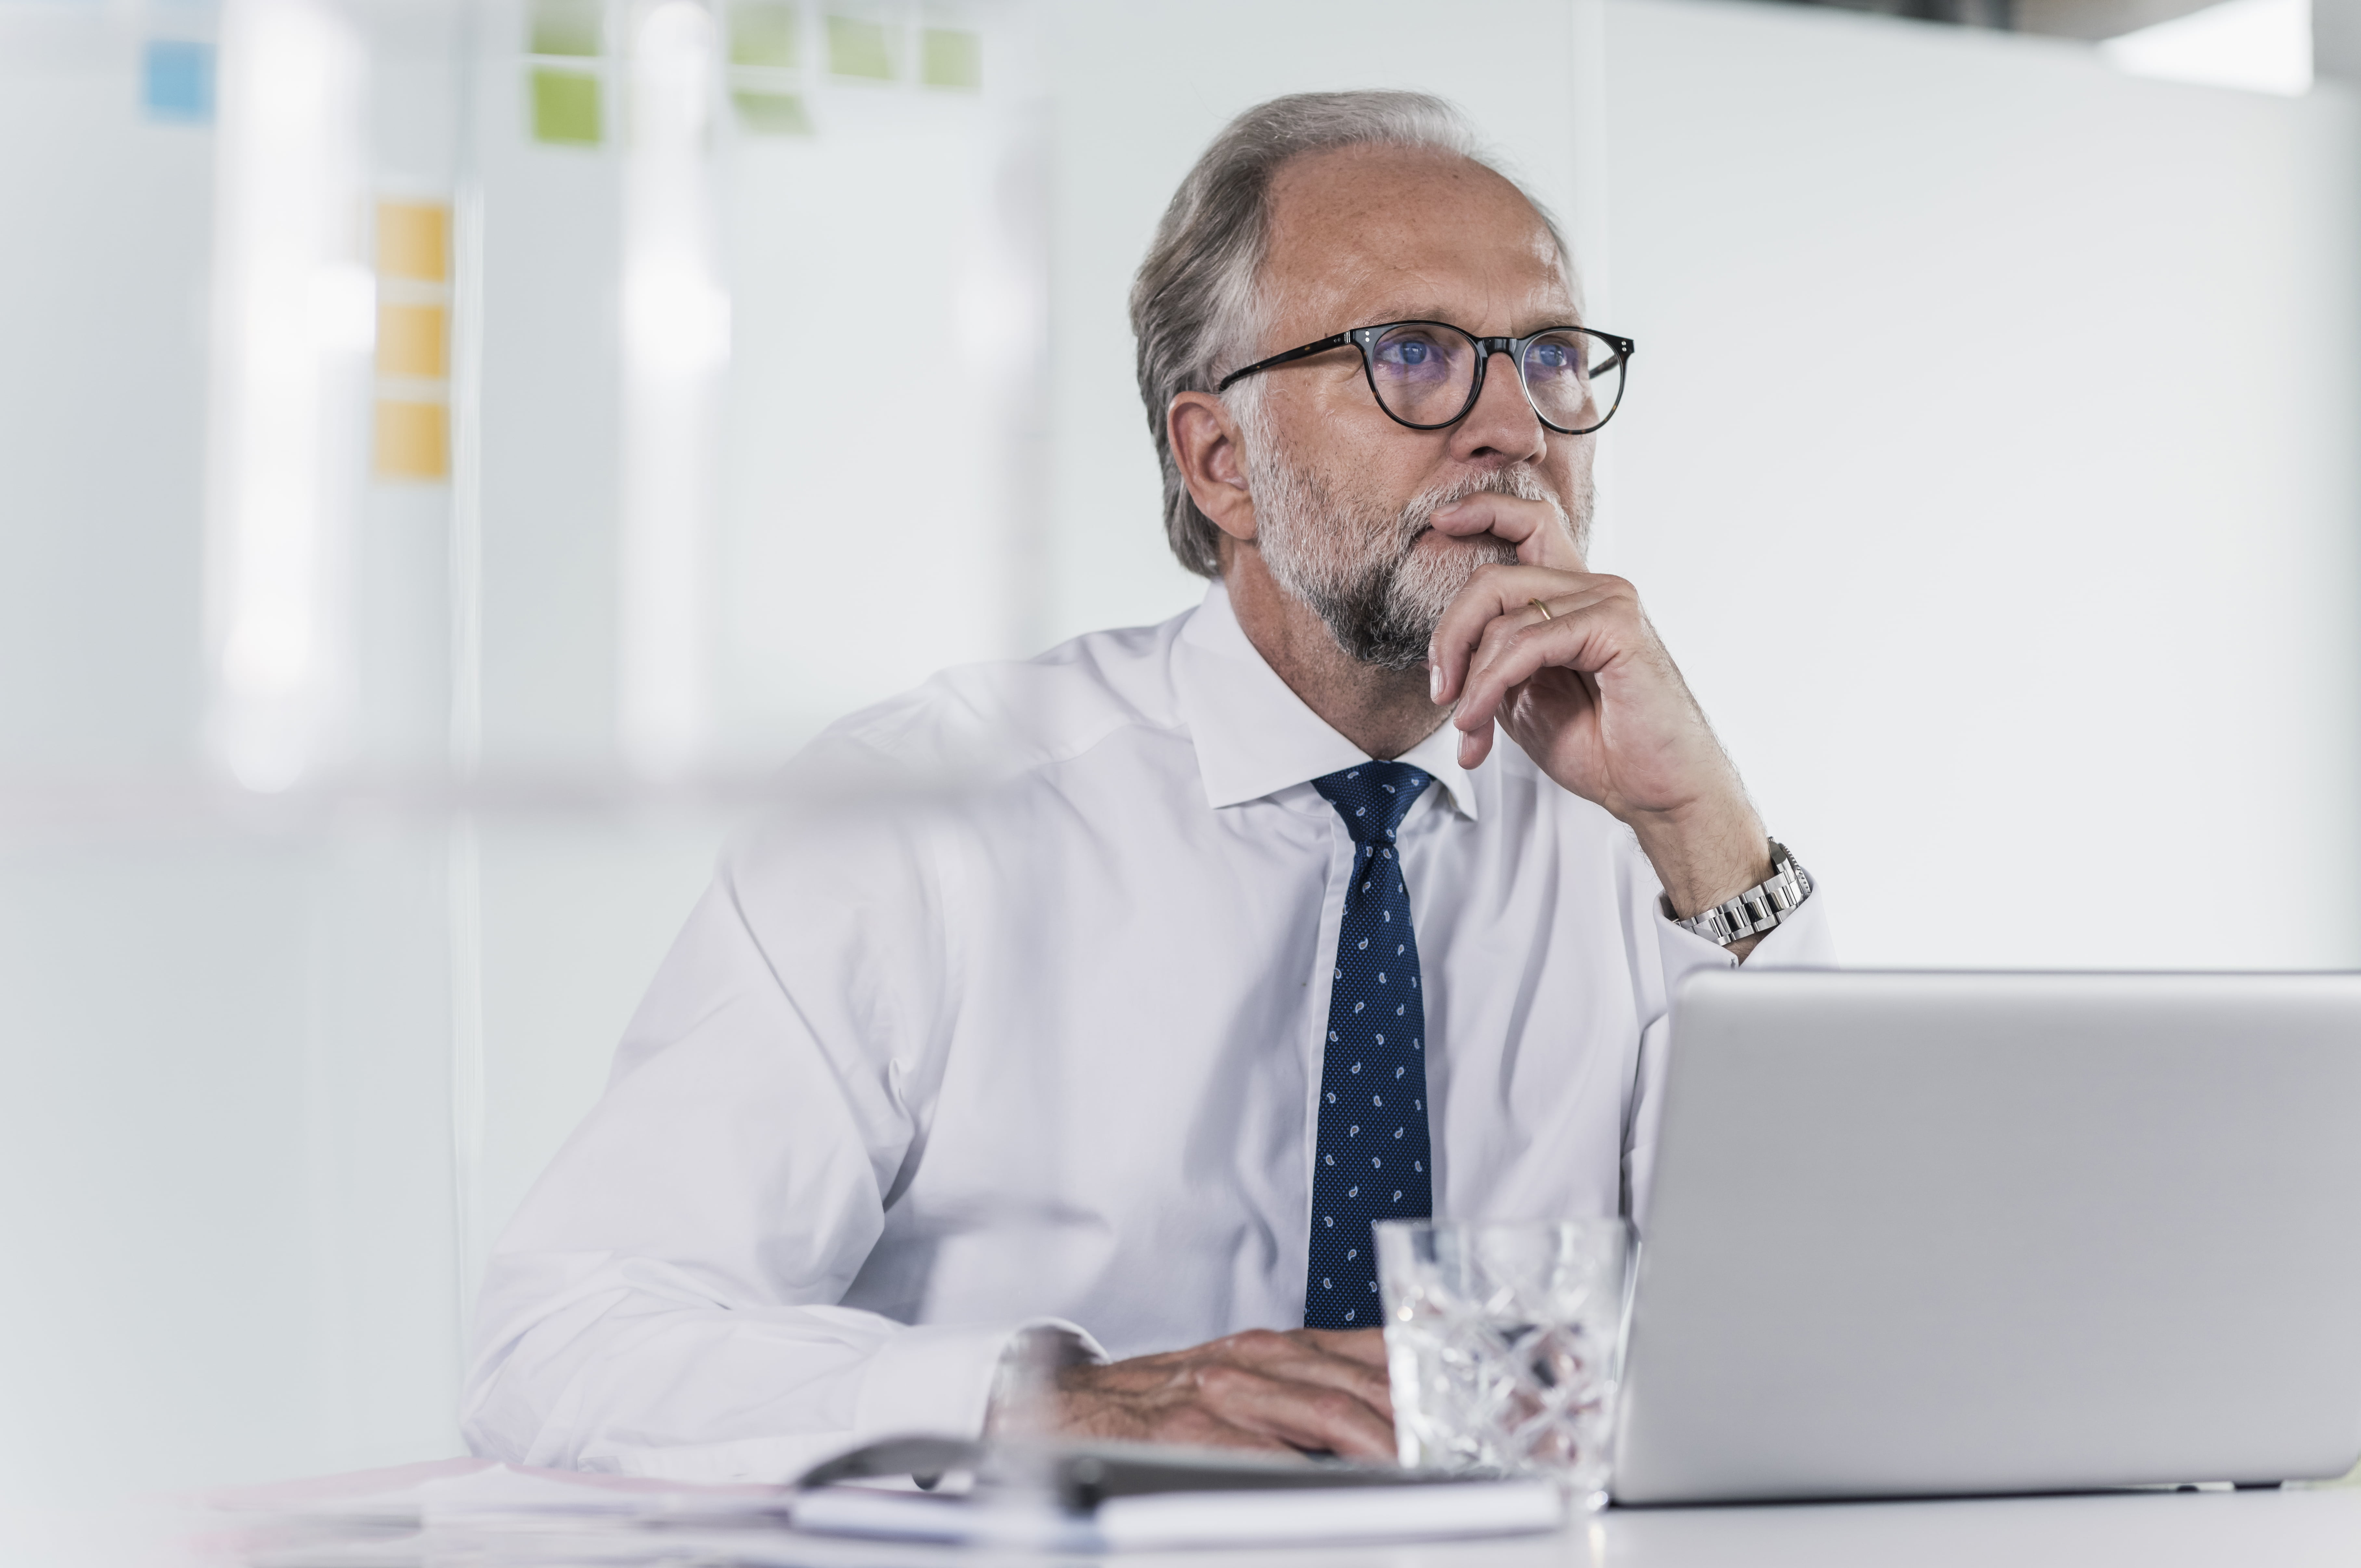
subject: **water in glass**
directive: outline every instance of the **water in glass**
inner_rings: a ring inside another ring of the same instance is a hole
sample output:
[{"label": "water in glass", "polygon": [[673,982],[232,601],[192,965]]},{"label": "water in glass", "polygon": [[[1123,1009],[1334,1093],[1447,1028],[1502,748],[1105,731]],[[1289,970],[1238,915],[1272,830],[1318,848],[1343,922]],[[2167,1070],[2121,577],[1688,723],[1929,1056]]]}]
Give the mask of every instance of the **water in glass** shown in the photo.
[{"label": "water in glass", "polygon": [[1593,1507],[1605,1497],[1621,1330],[1626,1232],[1620,1220],[1488,1223],[1416,1221],[1378,1223],[1377,1243],[1400,1461],[1408,1467],[1549,1474]]}]

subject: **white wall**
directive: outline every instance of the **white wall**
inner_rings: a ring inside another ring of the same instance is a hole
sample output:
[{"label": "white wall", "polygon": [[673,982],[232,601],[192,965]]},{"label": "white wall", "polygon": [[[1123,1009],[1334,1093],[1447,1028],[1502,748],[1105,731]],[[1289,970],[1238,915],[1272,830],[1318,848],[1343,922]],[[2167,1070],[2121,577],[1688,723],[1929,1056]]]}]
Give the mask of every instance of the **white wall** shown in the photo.
[{"label": "white wall", "polygon": [[2356,628],[2361,233],[2361,105],[2340,87],[2296,100],[2119,78],[2083,46],[1828,13],[1677,0],[1615,0],[1609,10],[1606,126],[1613,292],[1602,318],[1640,343],[1625,411],[1609,429],[1603,562],[1635,579],[1774,824],[1831,886],[1849,960],[1872,964],[2293,967],[2361,963],[2361,911],[2345,891],[2356,869]]}]

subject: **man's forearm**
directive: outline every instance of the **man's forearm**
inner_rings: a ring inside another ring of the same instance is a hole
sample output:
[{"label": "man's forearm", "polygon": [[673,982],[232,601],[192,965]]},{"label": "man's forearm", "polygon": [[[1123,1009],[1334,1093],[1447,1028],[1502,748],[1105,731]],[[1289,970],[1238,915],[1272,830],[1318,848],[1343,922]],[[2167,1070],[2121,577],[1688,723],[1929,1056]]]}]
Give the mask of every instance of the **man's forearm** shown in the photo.
[{"label": "man's forearm", "polygon": [[[1741,797],[1683,814],[1639,814],[1631,825],[1663,886],[1675,918],[1691,918],[1766,880],[1773,874],[1766,828],[1751,806]],[[1732,956],[1742,959],[1757,938],[1748,938],[1731,945]]]}]

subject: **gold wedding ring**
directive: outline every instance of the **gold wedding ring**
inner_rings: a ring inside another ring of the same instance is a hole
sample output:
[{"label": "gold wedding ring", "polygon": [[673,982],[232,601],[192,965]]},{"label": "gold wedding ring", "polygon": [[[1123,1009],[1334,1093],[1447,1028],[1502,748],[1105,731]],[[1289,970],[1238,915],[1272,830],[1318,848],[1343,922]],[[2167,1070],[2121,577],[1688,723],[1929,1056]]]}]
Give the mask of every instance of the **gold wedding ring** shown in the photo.
[{"label": "gold wedding ring", "polygon": [[1542,613],[1545,620],[1554,620],[1554,616],[1542,600],[1536,598],[1528,601],[1532,606]]}]

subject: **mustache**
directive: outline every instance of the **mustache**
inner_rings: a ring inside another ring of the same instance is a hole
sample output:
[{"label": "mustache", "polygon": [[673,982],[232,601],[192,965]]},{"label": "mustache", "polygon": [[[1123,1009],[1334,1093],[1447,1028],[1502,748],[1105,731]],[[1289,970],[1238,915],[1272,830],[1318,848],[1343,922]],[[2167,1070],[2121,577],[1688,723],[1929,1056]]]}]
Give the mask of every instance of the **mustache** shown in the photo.
[{"label": "mustache", "polygon": [[1521,463],[1467,475],[1421,494],[1405,506],[1398,521],[1398,548],[1405,555],[1422,534],[1431,530],[1433,514],[1444,507],[1479,493],[1495,493],[1515,499],[1545,502],[1551,509],[1560,530],[1569,528],[1569,517],[1564,502],[1547,487],[1530,465]]}]

